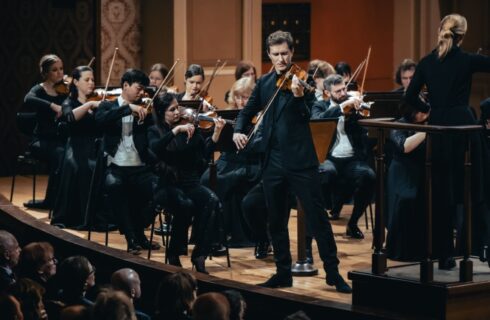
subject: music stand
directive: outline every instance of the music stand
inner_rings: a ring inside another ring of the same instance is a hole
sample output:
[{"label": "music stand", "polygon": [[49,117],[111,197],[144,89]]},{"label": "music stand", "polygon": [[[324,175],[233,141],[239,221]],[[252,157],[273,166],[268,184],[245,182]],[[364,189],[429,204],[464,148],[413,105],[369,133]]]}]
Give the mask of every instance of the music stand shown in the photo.
[{"label": "music stand", "polygon": [[[318,119],[310,120],[310,128],[312,137],[319,163],[325,161],[331,146],[336,130],[338,118],[328,118],[326,119]],[[311,264],[306,261],[306,232],[305,215],[300,202],[297,198],[297,237],[298,241],[297,248],[297,261],[292,267],[292,274],[296,276],[313,276],[318,274],[318,270]]]},{"label": "music stand", "polygon": [[[366,92],[364,99],[365,102],[375,102],[371,105],[370,114],[370,118],[393,118],[397,119],[401,117],[399,106],[403,96],[404,92]],[[377,137],[377,130],[374,128],[368,128],[368,137],[373,138]]]},{"label": "music stand", "polygon": [[182,107],[196,109],[196,110],[199,109],[200,104],[201,106],[202,101],[198,100],[178,100],[178,105]]}]

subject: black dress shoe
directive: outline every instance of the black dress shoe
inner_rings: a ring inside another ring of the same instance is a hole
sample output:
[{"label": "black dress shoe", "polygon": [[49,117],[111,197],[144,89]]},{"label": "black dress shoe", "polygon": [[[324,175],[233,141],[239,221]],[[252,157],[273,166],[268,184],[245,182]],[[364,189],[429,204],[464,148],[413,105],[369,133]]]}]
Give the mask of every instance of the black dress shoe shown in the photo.
[{"label": "black dress shoe", "polygon": [[269,288],[279,288],[292,287],[293,283],[292,275],[283,275],[275,274],[265,282],[257,284],[259,286]]},{"label": "black dress shoe", "polygon": [[191,260],[192,263],[197,272],[200,272],[205,274],[209,274],[205,268],[205,261],[207,257],[208,256],[199,256],[195,257],[192,257]]},{"label": "black dress shoe", "polygon": [[29,201],[24,203],[23,205],[28,208],[35,209],[42,209],[49,210],[50,208],[50,206],[46,201],[42,200],[29,200]]},{"label": "black dress shoe", "polygon": [[342,276],[338,273],[334,273],[332,274],[327,274],[326,283],[330,286],[335,286],[337,291],[341,293],[352,293],[352,289],[351,288],[345,281]]},{"label": "black dress shoe", "polygon": [[134,238],[129,238],[131,239],[127,239],[128,249],[127,251],[132,254],[134,255],[138,255],[141,254],[141,250],[142,250],[141,246],[138,244]]},{"label": "black dress shoe", "polygon": [[182,267],[179,256],[175,255],[170,255],[167,257],[168,263],[168,264],[179,267]]},{"label": "black dress shoe", "polygon": [[357,225],[352,225],[354,226],[348,225],[347,224],[346,235],[352,238],[359,239],[364,239],[364,235]]},{"label": "black dress shoe", "polygon": [[269,251],[270,246],[269,242],[259,242],[256,247],[255,258],[258,259],[263,259],[267,258]]},{"label": "black dress shoe", "polygon": [[452,257],[448,257],[450,258],[443,258],[439,259],[439,263],[438,268],[441,270],[450,270],[456,267],[456,262],[454,258]]},{"label": "black dress shoe", "polygon": [[214,246],[211,250],[211,255],[215,257],[224,256],[227,254],[226,251],[226,247],[221,244]]},{"label": "black dress shoe", "polygon": [[142,238],[137,241],[141,248],[145,250],[149,250],[150,248],[153,250],[159,250],[161,247],[158,243],[154,242],[149,243],[151,242],[148,239],[144,238]]}]

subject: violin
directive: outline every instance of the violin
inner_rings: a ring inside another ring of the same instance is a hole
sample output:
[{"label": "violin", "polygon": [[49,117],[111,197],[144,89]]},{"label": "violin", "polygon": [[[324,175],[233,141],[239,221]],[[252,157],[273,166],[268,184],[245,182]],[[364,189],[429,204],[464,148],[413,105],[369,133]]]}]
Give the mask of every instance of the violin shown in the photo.
[{"label": "violin", "polygon": [[87,101],[104,101],[102,100],[110,101],[114,101],[118,98],[120,94],[114,92],[108,91],[107,90],[105,96],[103,91],[95,91],[91,93],[91,94],[87,96]]},{"label": "violin", "polygon": [[293,76],[297,77],[300,84],[304,87],[307,92],[314,92],[316,88],[306,82],[308,78],[308,73],[297,65],[293,63],[290,67],[289,71],[280,76],[276,82],[276,86],[282,90],[291,90]]},{"label": "violin", "polygon": [[340,105],[342,109],[342,111],[345,117],[349,117],[351,115],[356,114],[362,117],[367,118],[365,117],[370,117],[370,112],[371,106],[374,102],[375,101],[365,102],[363,101],[364,95],[360,95],[360,93],[356,91],[349,91],[347,97],[352,97],[357,98],[361,100],[360,108],[355,110],[355,106],[352,104],[348,104],[342,105],[342,102]]},{"label": "violin", "polygon": [[[202,113],[197,113],[196,110],[189,108],[182,108],[180,111],[180,115],[181,121],[178,123],[181,124],[193,123],[198,127],[203,130],[207,130],[211,129],[214,125],[214,120],[218,118],[217,112],[213,111]],[[235,121],[234,120],[224,119],[227,124],[234,125]]]},{"label": "violin", "polygon": [[53,87],[53,88],[58,95],[68,95],[70,92],[70,88],[69,88],[71,81],[72,83],[72,78],[66,75],[65,75],[61,81],[54,84]]}]

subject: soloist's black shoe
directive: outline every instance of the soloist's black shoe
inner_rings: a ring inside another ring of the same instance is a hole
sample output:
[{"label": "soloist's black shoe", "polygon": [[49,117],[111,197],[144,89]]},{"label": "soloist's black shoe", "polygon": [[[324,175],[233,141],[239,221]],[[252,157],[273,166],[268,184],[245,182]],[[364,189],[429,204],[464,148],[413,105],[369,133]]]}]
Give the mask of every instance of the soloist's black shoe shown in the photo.
[{"label": "soloist's black shoe", "polygon": [[256,247],[255,258],[258,259],[263,259],[267,258],[269,251],[270,246],[269,242],[259,242]]},{"label": "soloist's black shoe", "polygon": [[28,208],[35,209],[43,209],[48,210],[50,209],[50,205],[43,199],[44,200],[29,200],[29,201],[24,203],[23,205]]},{"label": "soloist's black shoe", "polygon": [[138,244],[134,238],[129,238],[128,240],[127,238],[128,249],[127,251],[132,254],[134,255],[138,255],[141,254],[141,250],[142,250],[141,246]]},{"label": "soloist's black shoe", "polygon": [[487,253],[489,249],[489,247],[485,245],[480,248],[479,257],[480,261],[483,262],[487,262],[488,260],[488,255]]},{"label": "soloist's black shoe", "polygon": [[266,282],[258,284],[258,286],[269,288],[277,288],[292,287],[293,283],[293,279],[291,274],[287,275],[274,274],[271,278],[266,281]]},{"label": "soloist's black shoe", "polygon": [[335,286],[337,291],[341,293],[352,293],[352,289],[351,288],[345,281],[342,276],[338,273],[328,273],[327,276],[326,281],[327,285],[331,286]]},{"label": "soloist's black shoe", "polygon": [[364,236],[362,232],[357,225],[347,225],[346,234],[349,237],[357,239],[364,239]]},{"label": "soloist's black shoe", "polygon": [[450,258],[443,258],[439,259],[439,263],[438,268],[441,270],[450,270],[456,267],[456,262],[454,258],[452,257],[448,257]]},{"label": "soloist's black shoe", "polygon": [[158,243],[154,242],[149,243],[151,242],[146,238],[147,237],[143,235],[139,237],[138,236],[137,242],[140,246],[142,249],[149,250],[150,248],[153,250],[158,250],[160,249],[160,245]]}]

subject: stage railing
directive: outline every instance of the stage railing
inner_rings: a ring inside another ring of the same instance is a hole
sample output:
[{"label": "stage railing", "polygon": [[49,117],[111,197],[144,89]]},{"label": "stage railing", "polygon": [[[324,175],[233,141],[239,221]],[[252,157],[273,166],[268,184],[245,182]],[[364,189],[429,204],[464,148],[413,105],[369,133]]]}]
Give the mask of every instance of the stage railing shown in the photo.
[{"label": "stage railing", "polygon": [[377,180],[376,187],[375,227],[373,232],[374,242],[374,250],[372,256],[372,274],[383,275],[387,272],[387,257],[382,247],[385,241],[385,191],[385,158],[384,149],[386,130],[393,129],[426,132],[426,150],[425,173],[426,184],[425,193],[426,204],[425,225],[426,244],[424,257],[420,265],[420,282],[425,283],[434,281],[433,269],[432,246],[432,134],[461,134],[465,136],[464,181],[464,219],[463,258],[460,262],[460,270],[459,281],[464,282],[473,281],[473,265],[470,259],[471,249],[471,221],[472,217],[471,206],[471,151],[469,134],[483,129],[481,125],[449,126],[410,124],[395,122],[393,118],[379,118],[358,120],[362,126],[377,129],[376,176]]}]

